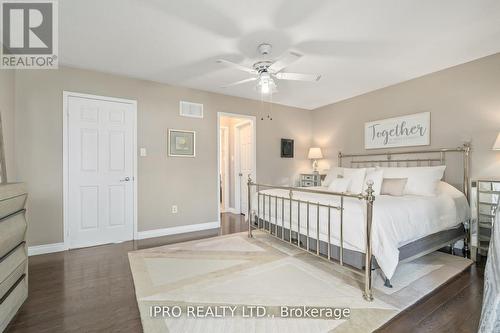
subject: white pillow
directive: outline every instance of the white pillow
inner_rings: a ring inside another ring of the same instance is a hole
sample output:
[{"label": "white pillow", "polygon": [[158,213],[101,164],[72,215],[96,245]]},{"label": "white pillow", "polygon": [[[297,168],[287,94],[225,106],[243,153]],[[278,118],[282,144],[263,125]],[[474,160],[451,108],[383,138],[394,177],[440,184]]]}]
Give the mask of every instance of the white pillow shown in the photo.
[{"label": "white pillow", "polygon": [[440,181],[437,186],[437,194],[445,194],[453,198],[460,198],[465,197],[463,193],[452,185],[446,182],[442,181]]},{"label": "white pillow", "polygon": [[384,171],[383,178],[409,178],[405,188],[405,195],[435,196],[437,191],[437,186],[439,182],[443,177],[446,166],[423,167],[384,167],[378,168]]},{"label": "white pillow", "polygon": [[399,196],[403,196],[406,185],[406,184],[408,180],[407,178],[384,178],[382,184],[381,191],[381,195]]},{"label": "white pillow", "polygon": [[343,177],[351,180],[350,186],[348,188],[348,192],[354,193],[357,194],[362,193],[363,189],[363,185],[365,177],[366,172],[366,168],[344,168],[343,173]]},{"label": "white pillow", "polygon": [[328,172],[325,178],[322,183],[322,186],[328,187],[334,179],[340,178],[338,176],[343,174],[343,168],[339,167],[332,167]]},{"label": "white pillow", "polygon": [[333,192],[342,193],[344,193],[348,191],[349,186],[351,183],[351,179],[347,178],[336,178],[329,184],[328,189],[329,190]]},{"label": "white pillow", "polygon": [[380,169],[372,168],[368,168],[366,172],[365,181],[364,179],[363,188],[363,192],[366,192],[368,185],[367,186],[368,181],[373,181],[373,185],[374,195],[380,195],[384,176],[384,170]]}]

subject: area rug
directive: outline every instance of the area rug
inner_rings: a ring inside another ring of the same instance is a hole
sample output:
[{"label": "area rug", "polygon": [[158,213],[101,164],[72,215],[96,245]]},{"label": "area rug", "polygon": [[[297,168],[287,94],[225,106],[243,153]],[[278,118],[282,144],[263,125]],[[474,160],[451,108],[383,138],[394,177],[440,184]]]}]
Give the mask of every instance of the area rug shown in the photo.
[{"label": "area rug", "polygon": [[380,272],[374,271],[374,302],[367,302],[362,297],[362,278],[322,259],[306,253],[263,232],[256,231],[253,238],[248,239],[246,233],[235,234],[130,252],[129,257],[143,328],[146,333],[169,332],[371,332],[468,267],[472,262],[468,259],[439,252],[435,252],[408,263],[400,264],[392,280],[393,289],[384,287]]}]

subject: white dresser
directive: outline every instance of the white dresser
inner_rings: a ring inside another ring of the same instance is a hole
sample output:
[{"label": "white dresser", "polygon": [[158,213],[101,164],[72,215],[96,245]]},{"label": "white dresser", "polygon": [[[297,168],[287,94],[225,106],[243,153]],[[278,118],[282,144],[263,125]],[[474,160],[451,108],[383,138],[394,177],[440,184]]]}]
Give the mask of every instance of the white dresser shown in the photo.
[{"label": "white dresser", "polygon": [[500,209],[496,210],[495,218],[492,225],[491,240],[489,243],[489,248],[487,262],[485,267],[484,288],[482,311],[478,332],[481,333],[500,332]]},{"label": "white dresser", "polygon": [[500,180],[496,179],[484,179],[475,181],[477,194],[476,199],[476,225],[474,229],[474,232],[471,237],[473,245],[471,248],[471,256],[474,260],[476,257],[476,252],[483,256],[487,256],[491,237],[493,223],[497,209],[500,196]]},{"label": "white dresser", "polygon": [[25,217],[25,205],[27,196],[27,192],[24,184],[20,183],[0,184],[0,332],[4,331],[10,321],[17,312],[28,296],[28,262],[26,240],[26,235],[27,225]]},{"label": "white dresser", "polygon": [[304,187],[321,186],[321,175],[317,173],[312,173],[310,174],[300,174],[300,187]]}]

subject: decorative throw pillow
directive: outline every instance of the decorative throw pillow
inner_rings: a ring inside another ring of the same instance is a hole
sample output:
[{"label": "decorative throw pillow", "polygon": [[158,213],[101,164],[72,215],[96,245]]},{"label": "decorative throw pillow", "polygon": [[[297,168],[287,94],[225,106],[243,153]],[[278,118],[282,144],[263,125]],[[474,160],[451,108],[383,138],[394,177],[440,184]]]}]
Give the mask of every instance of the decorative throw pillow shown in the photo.
[{"label": "decorative throw pillow", "polygon": [[421,167],[385,167],[381,168],[384,172],[384,178],[407,178],[408,180],[405,189],[405,194],[412,195],[431,196],[435,196],[437,192],[437,186],[439,182],[443,177],[446,166]]},{"label": "decorative throw pillow", "polygon": [[408,179],[406,178],[383,178],[383,180],[381,186],[381,190],[380,194],[382,195],[399,196],[403,196]]},{"label": "decorative throw pillow", "polygon": [[332,181],[328,187],[329,191],[340,193],[344,193],[348,191],[349,186],[351,183],[351,179],[347,178],[337,178]]},{"label": "decorative throw pillow", "polygon": [[350,185],[348,188],[348,192],[354,193],[357,194],[362,193],[364,180],[365,180],[366,168],[344,168],[343,173],[343,177],[346,179],[350,179],[351,181]]}]

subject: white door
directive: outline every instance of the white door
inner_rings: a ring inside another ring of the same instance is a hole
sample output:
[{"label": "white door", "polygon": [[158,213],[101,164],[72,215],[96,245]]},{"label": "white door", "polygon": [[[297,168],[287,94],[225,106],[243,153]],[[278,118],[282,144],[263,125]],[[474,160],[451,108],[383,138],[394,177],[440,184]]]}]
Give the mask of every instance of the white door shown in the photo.
[{"label": "white door", "polygon": [[221,211],[223,212],[227,209],[228,205],[229,194],[228,173],[228,157],[229,153],[228,148],[228,127],[220,127],[220,136],[219,140],[220,146],[219,154],[220,158],[219,172],[220,178],[220,203]]},{"label": "white door", "polygon": [[238,130],[239,154],[239,185],[240,201],[240,211],[242,215],[247,213],[248,192],[247,183],[249,174],[251,177],[253,173],[253,167],[254,163],[253,158],[253,133],[252,124],[253,123],[249,122],[245,124],[238,126]]},{"label": "white door", "polygon": [[134,222],[134,137],[136,105],[131,103],[119,102],[72,96],[68,96],[68,210],[69,244],[70,248],[82,247],[123,241],[133,239]]}]

